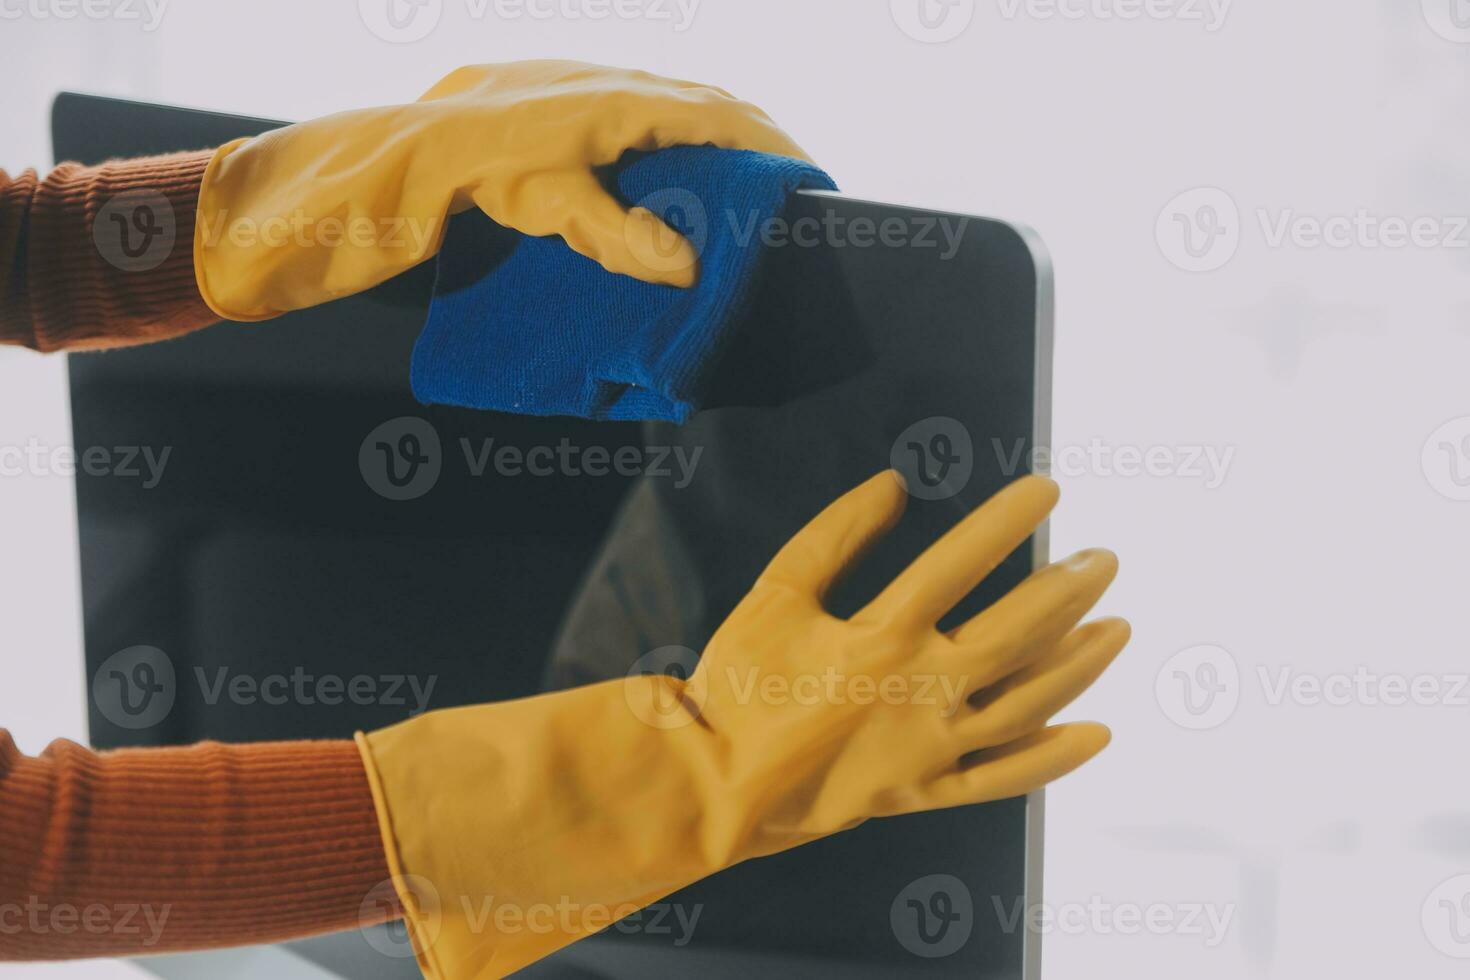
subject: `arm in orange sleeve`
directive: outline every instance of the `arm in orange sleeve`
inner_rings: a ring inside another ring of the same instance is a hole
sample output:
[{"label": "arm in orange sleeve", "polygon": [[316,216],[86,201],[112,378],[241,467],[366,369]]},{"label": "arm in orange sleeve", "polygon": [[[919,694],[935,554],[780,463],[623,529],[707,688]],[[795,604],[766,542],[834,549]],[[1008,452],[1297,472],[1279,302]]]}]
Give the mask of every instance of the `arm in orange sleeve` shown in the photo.
[{"label": "arm in orange sleeve", "polygon": [[37,758],[20,754],[6,731],[0,734],[0,961],[142,955],[281,941],[387,921],[399,916],[368,781],[356,746],[350,740],[126,749],[98,753],[68,741],[56,741]]},{"label": "arm in orange sleeve", "polygon": [[104,349],[172,338],[218,321],[198,293],[192,255],[196,210],[203,173],[213,153],[212,149],[153,157],[111,161],[93,167],[63,162],[42,179],[30,169],[12,178],[0,169],[0,344],[19,345],[42,351]]}]

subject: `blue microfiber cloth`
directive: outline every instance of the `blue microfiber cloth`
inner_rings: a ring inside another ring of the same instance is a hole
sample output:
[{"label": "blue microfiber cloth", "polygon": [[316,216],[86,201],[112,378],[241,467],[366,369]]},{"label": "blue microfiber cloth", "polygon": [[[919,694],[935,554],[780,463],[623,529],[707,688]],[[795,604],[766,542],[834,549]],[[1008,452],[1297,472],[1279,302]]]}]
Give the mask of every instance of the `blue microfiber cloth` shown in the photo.
[{"label": "blue microfiber cloth", "polygon": [[702,391],[754,280],[767,222],[782,213],[788,194],[798,188],[836,189],[825,172],[801,161],[759,153],[703,147],[680,147],[626,158],[611,181],[624,201],[648,207],[696,244],[701,256],[701,279],[691,290],[655,285],[611,273],[573,251],[558,237],[527,237],[505,229],[475,210],[453,218],[438,258],[437,278],[427,321],[413,351],[411,374],[414,395],[421,401],[532,415],[568,415],[600,420],[684,420],[701,405]]}]

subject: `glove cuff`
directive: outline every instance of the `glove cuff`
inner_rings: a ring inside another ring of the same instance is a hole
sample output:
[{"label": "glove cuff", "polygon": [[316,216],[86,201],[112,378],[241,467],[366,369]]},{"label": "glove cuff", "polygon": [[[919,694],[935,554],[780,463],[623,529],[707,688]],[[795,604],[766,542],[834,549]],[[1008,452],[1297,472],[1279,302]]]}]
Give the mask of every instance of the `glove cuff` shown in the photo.
[{"label": "glove cuff", "polygon": [[504,976],[596,931],[731,863],[727,837],[739,821],[706,819],[720,807],[711,736],[694,718],[679,726],[662,719],[678,713],[683,683],[658,675],[631,677],[522,700],[435,711],[356,738],[379,821],[385,858],[419,966],[430,980]]},{"label": "glove cuff", "polygon": [[229,212],[220,206],[219,196],[212,192],[214,180],[224,160],[251,139],[244,137],[223,144],[215,150],[206,167],[199,188],[193,239],[193,263],[198,293],[212,312],[223,319],[241,322],[253,322],[271,318],[273,313],[246,313],[227,309],[216,297],[210,281],[209,266],[210,249],[216,242],[219,236],[228,234]]},{"label": "glove cuff", "polygon": [[434,956],[434,947],[442,912],[432,894],[426,893],[422,881],[405,873],[401,862],[390,809],[379,772],[366,735],[359,730],[354,737],[367,778],[376,814],[390,882],[402,908],[414,954],[423,975],[430,980],[441,980],[450,976]]}]

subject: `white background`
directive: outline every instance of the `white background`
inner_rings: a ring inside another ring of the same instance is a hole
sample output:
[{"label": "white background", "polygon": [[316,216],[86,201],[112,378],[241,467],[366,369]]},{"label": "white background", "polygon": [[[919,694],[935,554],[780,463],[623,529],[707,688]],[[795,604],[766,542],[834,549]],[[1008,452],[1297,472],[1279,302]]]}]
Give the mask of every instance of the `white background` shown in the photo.
[{"label": "white background", "polygon": [[[1470,800],[1465,761],[1470,705],[1386,705],[1358,691],[1339,705],[1270,699],[1281,670],[1321,678],[1359,668],[1452,684],[1467,665],[1465,559],[1470,513],[1453,475],[1470,472],[1469,424],[1421,451],[1438,426],[1470,414],[1470,231],[1439,245],[1386,248],[1361,235],[1344,247],[1271,242],[1270,229],[1285,216],[1435,219],[1442,239],[1470,209],[1470,44],[1452,29],[1453,0],[1238,0],[1221,21],[1199,0],[1157,0],[1138,18],[1117,18],[1129,0],[1072,0],[1069,17],[1009,0],[958,0],[943,44],[905,34],[887,0],[703,0],[685,31],[669,20],[473,15],[466,0],[443,0],[439,25],[418,43],[391,44],[370,33],[352,2],[171,0],[155,30],[122,17],[59,19],[57,0],[0,0],[0,164],[11,170],[49,164],[48,105],[57,90],[73,89],[292,119],[411,98],[458,64],[558,56],[624,65],[717,83],[767,108],[852,195],[1016,218],[1037,228],[1053,253],[1058,274],[1055,445],[1234,451],[1220,486],[1180,471],[1125,477],[1095,463],[1069,468],[1053,535],[1055,553],[1101,544],[1119,552],[1124,570],[1103,611],[1129,616],[1137,630],[1130,650],[1069,715],[1107,721],[1116,740],[1096,762],[1052,789],[1048,800],[1046,901],[1053,909],[1161,906],[1178,918],[1199,904],[1233,916],[1221,943],[1189,932],[1122,934],[1127,912],[1049,931],[1044,959],[1047,977],[1464,977],[1470,914],[1430,900],[1439,883],[1470,870]],[[63,476],[0,477],[0,621],[4,627],[0,720],[29,752],[56,736],[85,736],[73,491]],[[0,447],[69,441],[63,358],[0,350]],[[1219,269],[1189,273],[1168,202],[1198,187],[1218,188],[1238,213],[1217,248],[1239,247]],[[1178,697],[1197,645],[1214,644],[1232,714],[1199,730]],[[7,976],[134,976],[120,964],[3,969]]]}]

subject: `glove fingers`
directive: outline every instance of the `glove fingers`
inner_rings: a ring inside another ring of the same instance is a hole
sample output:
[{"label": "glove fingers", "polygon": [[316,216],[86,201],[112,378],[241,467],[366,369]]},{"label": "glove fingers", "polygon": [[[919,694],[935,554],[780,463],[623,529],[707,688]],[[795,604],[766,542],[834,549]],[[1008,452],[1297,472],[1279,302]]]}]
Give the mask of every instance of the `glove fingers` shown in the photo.
[{"label": "glove fingers", "polygon": [[845,570],[855,564],[869,548],[896,524],[904,512],[907,496],[901,477],[891,469],[879,473],[833,502],[784,545],[760,576],[760,583],[784,585],[823,598]]},{"label": "glove fingers", "polygon": [[990,748],[961,759],[958,767],[950,770],[898,801],[899,809],[886,810],[881,816],[983,803],[1025,795],[1078,768],[1104,749],[1112,736],[1106,727],[1093,721],[1049,727],[1001,746]]},{"label": "glove fingers", "polygon": [[955,728],[959,750],[967,752],[1002,745],[1040,729],[1057,713],[1078,697],[1104,672],[1128,642],[1131,627],[1123,619],[1111,618],[1091,622],[1071,631],[1051,653],[969,698],[970,710],[962,710]]},{"label": "glove fingers", "polygon": [[1040,569],[983,612],[949,634],[965,663],[975,665],[969,669],[971,692],[988,686],[1046,655],[1084,618],[1105,592],[1117,573],[1117,557],[1103,549],[1089,549]]},{"label": "glove fingers", "polygon": [[899,575],[860,615],[877,619],[934,624],[1038,529],[1060,496],[1057,485],[1045,477],[1028,476],[1009,484],[943,536]]},{"label": "glove fingers", "polygon": [[525,182],[519,195],[528,205],[506,207],[502,196],[491,199],[489,189],[475,194],[476,201],[494,220],[532,236],[560,235],[571,249],[596,262],[609,272],[631,276],[642,281],[688,288],[698,279],[699,259],[691,243],[656,215],[644,208],[626,209],[604,189],[595,176],[590,172],[579,174],[560,174]]}]

